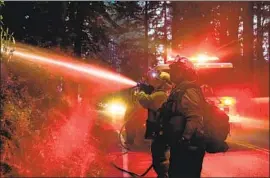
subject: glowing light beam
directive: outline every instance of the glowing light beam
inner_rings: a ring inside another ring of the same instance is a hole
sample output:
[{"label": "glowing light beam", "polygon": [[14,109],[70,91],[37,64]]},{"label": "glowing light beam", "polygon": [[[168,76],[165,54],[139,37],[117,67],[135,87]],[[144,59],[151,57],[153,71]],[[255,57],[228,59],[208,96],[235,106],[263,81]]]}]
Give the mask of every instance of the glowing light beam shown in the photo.
[{"label": "glowing light beam", "polygon": [[120,83],[131,86],[136,86],[137,83],[131,80],[119,75],[112,72],[106,71],[92,67],[87,66],[83,66],[72,63],[61,61],[54,59],[27,53],[25,52],[15,51],[14,50],[13,55],[21,57],[28,59],[35,60],[49,64],[53,64],[54,65],[63,67],[76,71],[91,75],[104,79],[111,80],[109,81],[114,81]]}]

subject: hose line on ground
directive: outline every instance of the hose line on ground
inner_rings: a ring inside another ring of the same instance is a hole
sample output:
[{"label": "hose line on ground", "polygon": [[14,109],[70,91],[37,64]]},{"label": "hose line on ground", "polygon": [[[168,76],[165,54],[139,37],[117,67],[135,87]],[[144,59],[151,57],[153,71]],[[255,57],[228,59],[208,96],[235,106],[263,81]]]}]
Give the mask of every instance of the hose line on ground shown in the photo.
[{"label": "hose line on ground", "polygon": [[146,169],[144,173],[140,175],[130,171],[124,169],[118,166],[114,163],[118,158],[126,154],[130,151],[131,151],[131,149],[124,145],[121,138],[122,137],[122,133],[128,121],[128,119],[122,126],[119,132],[118,137],[120,144],[123,148],[127,150],[128,151],[126,151],[115,158],[114,162],[111,162],[112,166],[119,170],[123,172],[127,173],[131,176],[135,178],[139,177],[143,177],[150,171],[153,166],[152,164]]}]

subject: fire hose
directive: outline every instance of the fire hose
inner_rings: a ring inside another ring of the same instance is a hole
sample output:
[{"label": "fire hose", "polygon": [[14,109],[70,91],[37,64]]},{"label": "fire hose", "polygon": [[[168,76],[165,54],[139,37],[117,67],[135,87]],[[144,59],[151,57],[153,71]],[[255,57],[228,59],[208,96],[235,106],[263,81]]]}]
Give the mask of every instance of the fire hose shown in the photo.
[{"label": "fire hose", "polygon": [[[135,173],[124,169],[118,166],[114,163],[118,158],[123,156],[124,155],[128,153],[128,151],[125,152],[115,158],[114,162],[111,162],[112,165],[117,169],[121,171],[126,173],[135,178],[138,177],[143,177],[151,170],[153,166],[152,164],[146,169],[144,173],[140,174]],[[131,149],[125,146],[123,143],[121,138],[123,130],[124,130],[124,128],[126,125],[128,121],[126,121],[122,126],[119,133],[118,138],[121,146],[127,150],[131,151]]]},{"label": "fire hose", "polygon": [[[118,166],[113,162],[110,163],[117,169],[121,171],[129,174],[130,176],[135,177],[143,177],[151,170],[153,166],[152,164],[147,168],[143,174],[138,174],[124,169]],[[129,120],[127,120],[122,126],[119,132],[118,137],[121,147],[122,147],[127,150],[127,151],[120,155],[116,157],[115,161],[120,157],[128,153],[128,151],[131,151],[131,149],[123,144],[122,139],[121,139],[123,131],[126,125]],[[150,93],[154,90],[153,89],[150,85],[147,85],[143,83],[138,83],[137,87],[139,87],[139,89],[147,93]]]}]

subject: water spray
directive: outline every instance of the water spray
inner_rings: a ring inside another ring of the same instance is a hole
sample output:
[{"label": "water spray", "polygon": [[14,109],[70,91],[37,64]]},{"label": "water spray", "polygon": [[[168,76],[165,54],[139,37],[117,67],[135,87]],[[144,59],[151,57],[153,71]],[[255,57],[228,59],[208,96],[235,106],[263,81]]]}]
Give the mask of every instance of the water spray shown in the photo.
[{"label": "water spray", "polygon": [[98,77],[96,78],[103,79],[113,81],[127,86],[129,87],[133,87],[137,85],[138,84],[134,81],[129,79],[116,73],[108,71],[105,70],[88,64],[69,61],[64,61],[49,57],[46,57],[42,55],[37,55],[33,53],[35,52],[28,52],[24,50],[16,49],[12,54],[17,57],[19,57],[23,58],[28,61],[37,62],[49,65],[56,66],[67,69],[72,70],[69,72],[75,71],[91,76]]},{"label": "water spray", "polygon": [[[86,142],[87,134],[85,137],[85,133],[87,133],[91,127],[93,118],[95,118],[95,112],[91,112],[91,116],[84,113],[79,109],[70,116],[67,122],[60,126],[59,127],[59,132],[58,130],[52,133],[54,139],[52,140],[48,139],[49,141],[41,145],[41,148],[46,147],[46,149],[41,149],[41,151],[45,150],[45,154],[52,154],[55,159],[46,159],[40,158],[37,160],[41,162],[47,163],[48,160],[51,165],[56,161],[63,160],[69,156],[75,156],[71,158],[76,158],[85,155],[85,158],[82,159],[83,163],[82,170],[80,174],[83,176],[85,175],[86,168],[89,164],[89,159],[93,157],[92,154],[82,152],[86,149],[82,149]],[[50,53],[52,52],[45,53],[37,48],[29,49],[27,50],[28,46],[22,45],[21,47],[16,49],[12,53],[16,60],[25,61],[44,66],[50,66],[56,68],[56,71],[60,70],[64,70],[69,73],[79,72],[78,74],[86,76],[90,76],[94,79],[99,79],[100,81],[110,83],[109,81],[118,83],[122,86],[128,88],[138,88],[141,90],[146,91],[150,90],[149,85],[142,83],[138,83],[123,76],[117,73],[106,70],[99,67],[72,60],[65,59],[58,55],[54,55]],[[113,103],[108,107],[108,111],[112,114],[121,115],[125,112],[125,108],[117,103]],[[74,155],[73,151],[80,149],[80,154],[76,154]],[[53,171],[55,167],[47,169],[45,171]],[[88,149],[92,149],[90,152],[94,149],[90,146]],[[92,119],[83,119],[86,117]],[[40,148],[39,148],[34,151],[38,151]],[[30,167],[31,163],[27,166]],[[48,144],[51,147],[47,147]]]}]

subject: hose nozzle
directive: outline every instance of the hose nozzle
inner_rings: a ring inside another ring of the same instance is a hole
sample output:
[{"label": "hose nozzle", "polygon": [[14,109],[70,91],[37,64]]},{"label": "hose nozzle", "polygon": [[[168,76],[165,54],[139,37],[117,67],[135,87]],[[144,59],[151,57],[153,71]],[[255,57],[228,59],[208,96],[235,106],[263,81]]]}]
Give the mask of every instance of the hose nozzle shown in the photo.
[{"label": "hose nozzle", "polygon": [[147,94],[151,94],[154,90],[154,87],[151,85],[145,83],[139,82],[138,81],[137,86],[139,89],[139,91],[143,91]]}]

